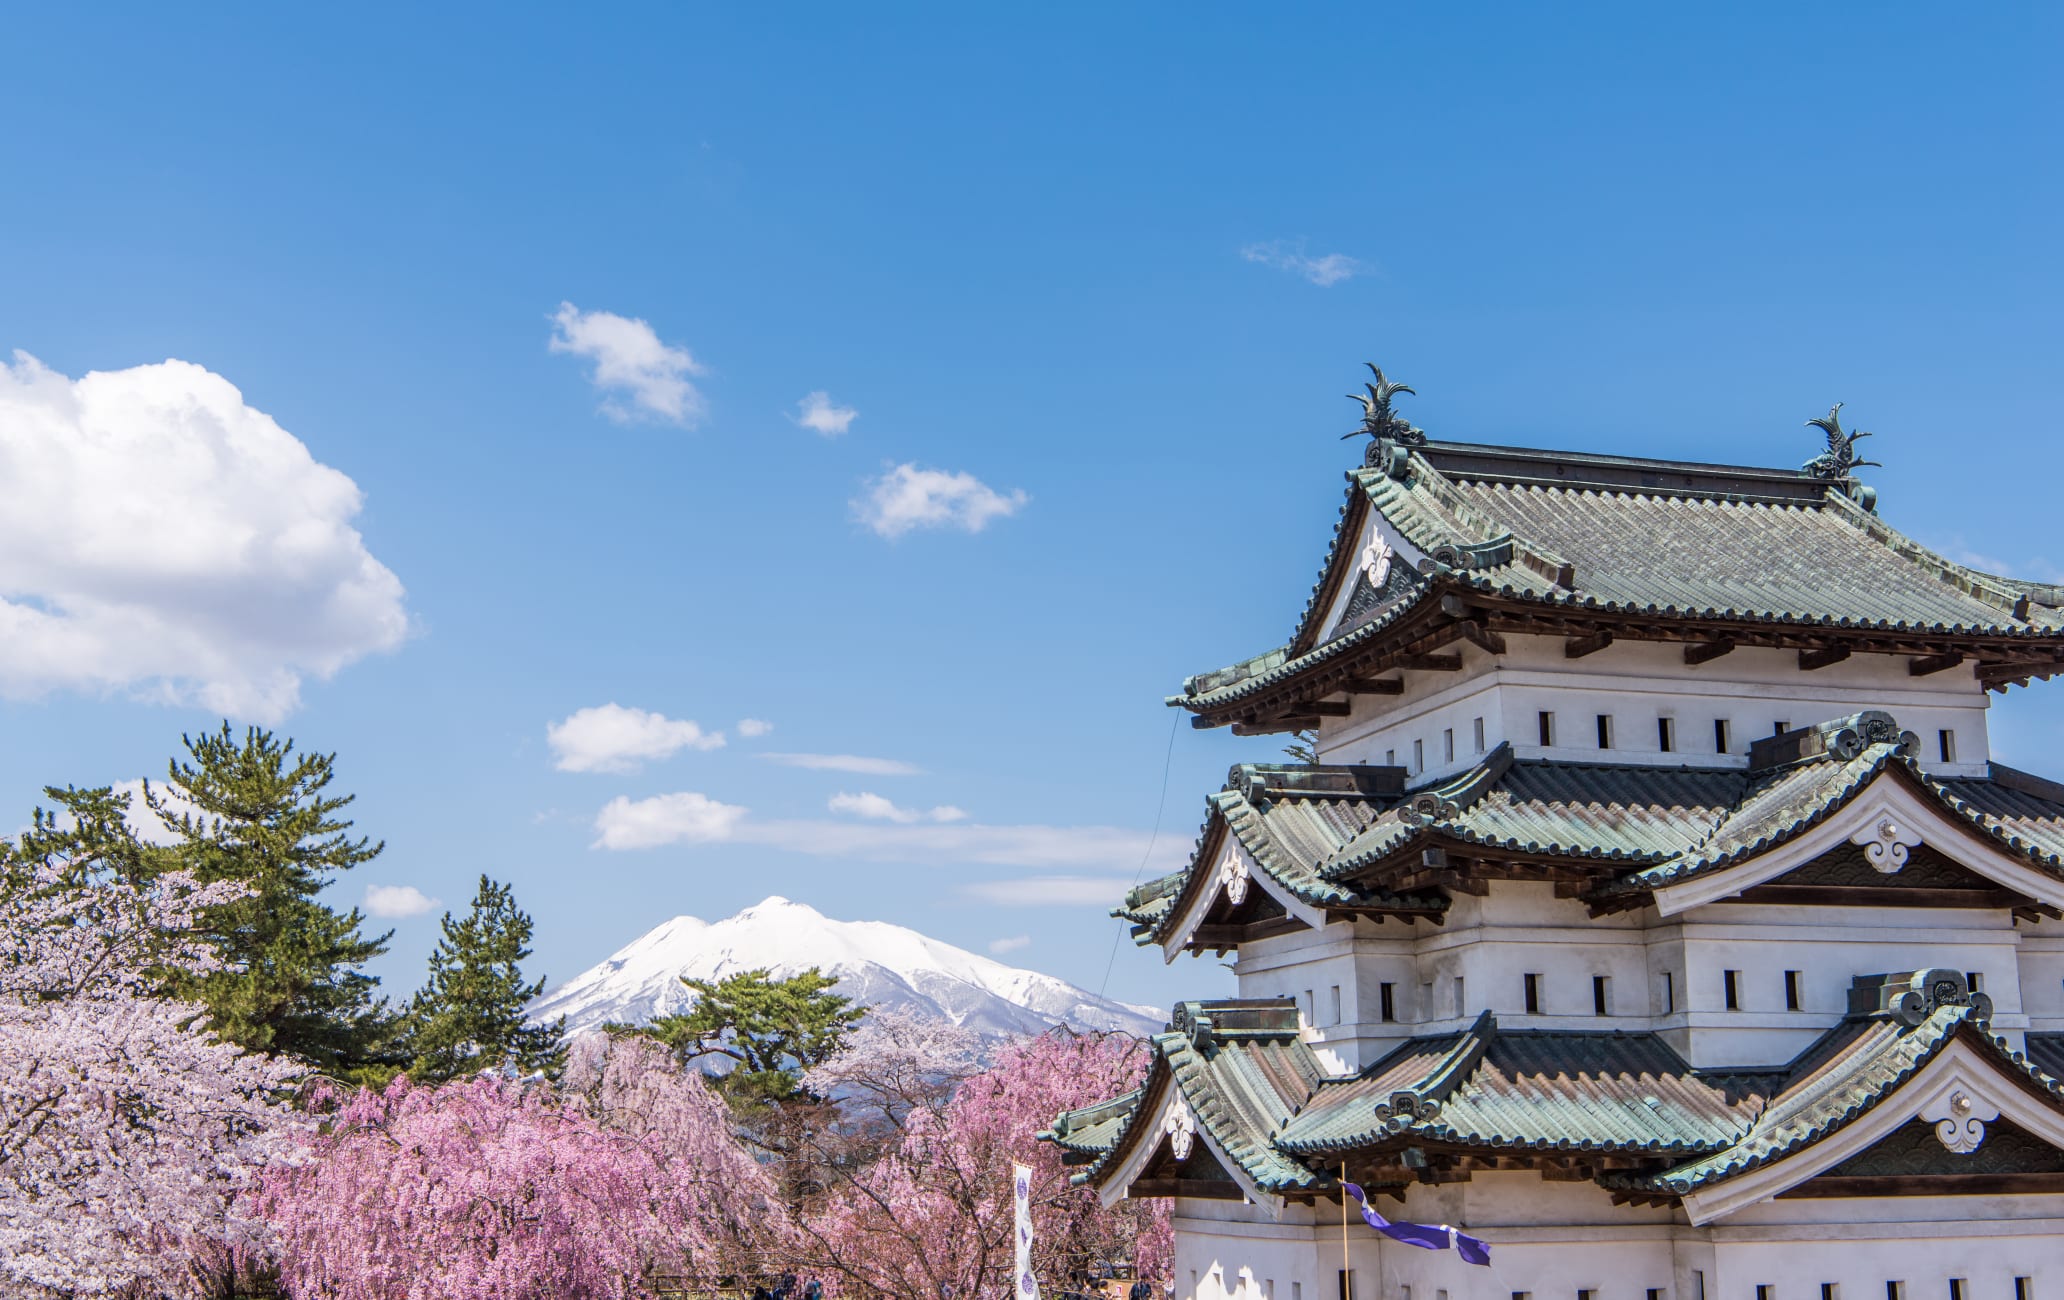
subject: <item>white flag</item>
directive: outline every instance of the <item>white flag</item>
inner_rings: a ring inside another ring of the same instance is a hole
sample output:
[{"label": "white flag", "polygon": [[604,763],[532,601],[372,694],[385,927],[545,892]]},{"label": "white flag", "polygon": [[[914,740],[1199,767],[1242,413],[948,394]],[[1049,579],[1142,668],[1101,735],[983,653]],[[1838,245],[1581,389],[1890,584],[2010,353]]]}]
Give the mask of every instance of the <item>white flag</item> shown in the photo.
[{"label": "white flag", "polygon": [[1012,1179],[1015,1213],[1015,1234],[1016,1300],[1037,1300],[1038,1290],[1031,1263],[1032,1227],[1030,1205],[1032,1170],[1025,1165],[1012,1163]]}]

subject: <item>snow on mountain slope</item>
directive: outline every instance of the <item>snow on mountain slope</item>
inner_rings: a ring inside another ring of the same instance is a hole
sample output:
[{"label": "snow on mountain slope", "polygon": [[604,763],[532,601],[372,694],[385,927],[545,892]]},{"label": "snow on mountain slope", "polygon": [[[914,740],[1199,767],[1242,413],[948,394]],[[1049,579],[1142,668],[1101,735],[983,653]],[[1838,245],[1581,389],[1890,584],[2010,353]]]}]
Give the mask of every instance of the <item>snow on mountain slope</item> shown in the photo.
[{"label": "snow on mountain slope", "polygon": [[744,970],[766,968],[782,978],[814,966],[839,980],[836,991],[871,1007],[893,1007],[949,1021],[989,1036],[1037,1033],[1062,1022],[1081,1029],[1117,1029],[1136,1034],[1156,1033],[1164,1022],[1160,1011],[1100,997],[1051,976],[1004,965],[890,923],[834,921],[804,904],[775,896],[715,924],[685,915],[663,923],[593,968],[542,995],[530,1008],[535,1020],[565,1016],[569,1033],[594,1028],[608,1021],[639,1022],[685,1009],[694,999],[679,978],[717,979]]}]

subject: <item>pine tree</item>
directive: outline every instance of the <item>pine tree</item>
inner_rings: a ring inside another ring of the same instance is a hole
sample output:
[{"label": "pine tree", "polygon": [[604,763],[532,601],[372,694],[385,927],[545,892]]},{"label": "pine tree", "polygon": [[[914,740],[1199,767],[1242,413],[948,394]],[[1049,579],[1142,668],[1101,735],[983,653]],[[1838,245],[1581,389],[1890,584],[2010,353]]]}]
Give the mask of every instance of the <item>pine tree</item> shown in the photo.
[{"label": "pine tree", "polygon": [[837,980],[814,968],[785,979],[775,979],[767,969],[745,970],[715,982],[683,976],[682,980],[698,997],[690,1011],[656,1019],[643,1031],[669,1045],[685,1062],[712,1055],[728,1058],[734,1066],[722,1079],[721,1089],[735,1101],[787,1101],[800,1095],[802,1074],[842,1051],[851,1030],[866,1015],[866,1008],[853,1006],[849,998],[829,992]]},{"label": "pine tree", "polygon": [[206,882],[231,879],[251,888],[250,896],[205,911],[200,926],[226,964],[224,969],[183,978],[172,992],[207,1005],[218,1036],[249,1049],[297,1057],[332,1075],[346,1076],[384,1062],[393,1020],[363,964],[384,952],[392,932],[368,939],[359,933],[364,918],[356,908],[341,915],[317,898],[337,874],[375,858],[385,845],[347,837],[352,823],[337,816],[354,799],[328,794],[335,755],[295,754],[293,744],[253,726],[239,744],[226,721],[218,733],[182,738],[188,757],[170,761],[166,792],[144,786],[147,805],[177,838],[166,859]]},{"label": "pine tree", "polygon": [[469,915],[461,922],[447,912],[442,922],[443,936],[431,957],[428,983],[415,997],[407,1017],[407,1040],[415,1058],[407,1071],[417,1082],[439,1082],[507,1064],[526,1074],[541,1071],[556,1074],[563,1061],[563,1018],[550,1025],[526,1025],[525,1005],[543,990],[544,979],[527,984],[518,964],[531,955],[532,919],[516,906],[510,887],[495,883],[483,874]]}]

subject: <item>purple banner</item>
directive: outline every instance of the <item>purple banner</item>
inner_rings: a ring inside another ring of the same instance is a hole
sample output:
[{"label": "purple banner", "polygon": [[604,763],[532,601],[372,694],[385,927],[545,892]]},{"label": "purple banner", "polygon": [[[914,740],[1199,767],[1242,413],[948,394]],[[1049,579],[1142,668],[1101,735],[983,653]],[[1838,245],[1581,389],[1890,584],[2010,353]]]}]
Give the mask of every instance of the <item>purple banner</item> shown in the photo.
[{"label": "purple banner", "polygon": [[1348,1182],[1342,1185],[1359,1205],[1362,1217],[1371,1228],[1397,1241],[1426,1249],[1444,1250],[1453,1247],[1466,1263],[1485,1266],[1490,1265],[1490,1245],[1483,1240],[1463,1233],[1447,1225],[1429,1225],[1390,1221],[1373,1209],[1360,1185]]}]

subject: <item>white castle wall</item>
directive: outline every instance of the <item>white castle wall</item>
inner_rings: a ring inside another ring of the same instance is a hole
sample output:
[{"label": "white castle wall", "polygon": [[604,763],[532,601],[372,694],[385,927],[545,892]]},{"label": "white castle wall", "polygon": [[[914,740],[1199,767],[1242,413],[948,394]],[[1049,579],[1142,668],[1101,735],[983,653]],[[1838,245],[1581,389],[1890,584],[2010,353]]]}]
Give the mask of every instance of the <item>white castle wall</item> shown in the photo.
[{"label": "white castle wall", "polygon": [[[2063,1219],[2055,1216],[2054,1197],[2012,1196],[1793,1199],[1765,1202],[1707,1227],[1691,1227],[1677,1211],[1611,1205],[1607,1192],[1585,1183],[1545,1185],[1532,1173],[1480,1173],[1467,1183],[1414,1188],[1404,1202],[1379,1199],[1378,1210],[1396,1220],[1455,1223],[1493,1242],[1491,1267],[1465,1265],[1454,1252],[1425,1250],[1382,1239],[1354,1218],[1345,1233],[1355,1300],[1684,1300],[1822,1300],[1829,1285],[1836,1300],[1885,1300],[1897,1282],[1899,1300],[1949,1300],[1951,1279],[1961,1280],[1964,1300],[2017,1300],[2017,1278],[2033,1297],[2055,1296],[2064,1285]],[[1175,1300],[1340,1300],[1342,1236],[1338,1204],[1287,1208],[1280,1223],[1255,1205],[1177,1200]]]},{"label": "white castle wall", "polygon": [[[1907,656],[1862,654],[1815,672],[1801,672],[1795,651],[1746,647],[1697,668],[1685,666],[1679,643],[1621,642],[1580,660],[1568,660],[1561,637],[1506,636],[1507,654],[1497,658],[1465,642],[1457,647],[1464,668],[1454,673],[1407,670],[1401,696],[1353,695],[1351,716],[1323,721],[1316,746],[1322,763],[1401,764],[1413,786],[1466,770],[1502,742],[1510,741],[1518,757],[1667,765],[1745,766],[1750,743],[1775,733],[1781,721],[1792,730],[1867,709],[1886,709],[1919,738],[1923,770],[1946,776],[1985,776],[1988,758],[1987,695],[1969,666],[1918,678],[1909,675]],[[1597,716],[1609,716],[1610,748],[1600,751]],[[1658,719],[1671,719],[1673,749],[1663,751]],[[1551,745],[1540,744],[1540,713],[1551,714]],[[1715,720],[1726,722],[1728,749],[1718,751]],[[1942,759],[1944,731],[1950,732],[1953,760]]]},{"label": "white castle wall", "polygon": [[[1463,1029],[1488,1008],[1503,1028],[1655,1030],[1696,1066],[1778,1065],[1788,1061],[1844,1016],[1854,976],[1939,966],[1975,974],[1994,1003],[1994,1029],[2014,1043],[2032,1023],[2022,1004],[2024,946],[2033,942],[2045,1017],[2064,1021],[2064,926],[2035,939],[2003,909],[1817,908],[1713,904],[1665,920],[1651,908],[1595,919],[1580,901],[1556,898],[1546,883],[1494,882],[1488,897],[1457,896],[1446,924],[1346,921],[1241,945],[1235,964],[1241,997],[1296,997],[1310,1043],[1330,1068],[1351,1072],[1373,1062],[1408,1037]],[[1538,974],[1538,1013],[1526,1012],[1524,976]],[[1786,971],[1799,971],[1799,1009],[1786,1007]],[[1607,978],[1608,1012],[1596,1012],[1593,979]],[[1382,984],[1392,984],[1393,1022],[1380,1018]],[[1737,1008],[1726,1006],[1726,974],[1736,970]]]}]

